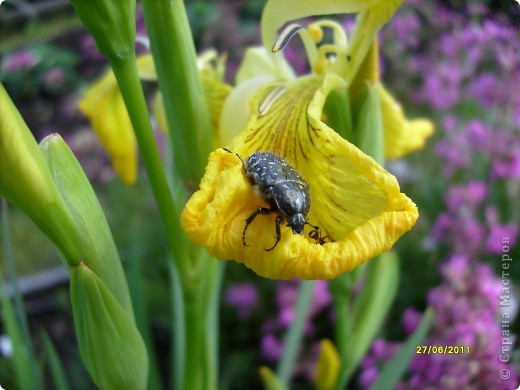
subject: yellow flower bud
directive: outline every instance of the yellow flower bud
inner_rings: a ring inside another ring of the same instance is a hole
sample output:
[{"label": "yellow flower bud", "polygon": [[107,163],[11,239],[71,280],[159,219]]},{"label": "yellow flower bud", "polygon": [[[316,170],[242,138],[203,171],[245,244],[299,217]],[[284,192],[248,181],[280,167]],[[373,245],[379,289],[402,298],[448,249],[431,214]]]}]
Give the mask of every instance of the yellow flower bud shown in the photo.
[{"label": "yellow flower bud", "polygon": [[340,360],[338,352],[332,342],[326,338],[320,341],[320,350],[315,373],[315,382],[319,390],[331,390],[336,384],[340,366]]}]

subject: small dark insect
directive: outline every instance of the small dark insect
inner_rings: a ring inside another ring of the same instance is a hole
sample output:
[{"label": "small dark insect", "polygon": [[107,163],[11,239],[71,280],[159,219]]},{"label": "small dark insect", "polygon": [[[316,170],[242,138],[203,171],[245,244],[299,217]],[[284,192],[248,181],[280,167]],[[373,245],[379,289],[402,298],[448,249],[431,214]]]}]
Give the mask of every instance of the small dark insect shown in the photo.
[{"label": "small dark insect", "polygon": [[[310,190],[307,183],[292,166],[279,156],[269,152],[255,152],[245,161],[237,154],[242,163],[244,173],[250,182],[259,197],[269,203],[270,208],[258,208],[247,218],[242,237],[244,247],[248,245],[245,238],[247,229],[258,214],[278,213],[276,220],[276,243],[270,248],[264,250],[269,251],[275,248],[281,238],[280,224],[283,220],[287,219],[287,226],[291,227],[294,234],[303,234],[305,224],[312,226],[306,220],[311,204]],[[224,148],[228,153],[234,153],[229,150]]]},{"label": "small dark insect", "polygon": [[324,245],[326,242],[327,244],[326,238],[328,238],[328,236],[321,236],[321,229],[319,228],[315,228],[315,229],[310,231],[308,234],[309,238],[313,239],[315,240],[317,244]]}]

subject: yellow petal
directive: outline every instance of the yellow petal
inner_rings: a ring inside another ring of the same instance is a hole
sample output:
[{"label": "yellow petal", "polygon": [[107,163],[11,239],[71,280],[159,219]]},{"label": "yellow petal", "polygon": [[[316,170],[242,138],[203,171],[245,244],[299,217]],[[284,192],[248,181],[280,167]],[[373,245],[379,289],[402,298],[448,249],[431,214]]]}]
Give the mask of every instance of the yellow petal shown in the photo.
[{"label": "yellow petal", "polygon": [[153,58],[151,54],[145,54],[137,57],[137,65],[139,77],[141,80],[150,81],[157,81],[157,75]]},{"label": "yellow petal", "polygon": [[340,136],[321,121],[321,113],[326,97],[333,88],[345,88],[344,82],[333,73],[323,77],[309,76],[269,88],[259,93],[253,104],[254,109],[247,127],[230,145],[230,149],[246,158],[254,152],[268,150],[279,155],[296,168],[309,185],[312,199],[312,204],[307,221],[320,227],[322,236],[327,236],[325,245],[321,245],[308,237],[308,231],[303,235],[293,234],[290,228],[282,224],[281,240],[270,253],[263,249],[272,247],[276,239],[275,226],[275,214],[259,215],[247,230],[246,238],[250,246],[242,246],[242,235],[246,219],[259,207],[269,207],[266,203],[256,196],[251,185],[243,174],[241,162],[235,155],[220,149],[211,154],[200,188],[187,203],[182,216],[182,223],[190,238],[205,247],[213,256],[224,259],[233,259],[244,264],[261,276],[276,279],[289,279],[295,277],[306,279],[329,279],[351,270],[378,254],[391,248],[397,239],[414,225],[418,215],[416,205],[400,191],[397,180],[373,160]]},{"label": "yellow petal", "polygon": [[152,112],[160,130],[166,133],[168,128],[165,109],[164,105],[164,101],[161,93],[157,92],[154,98],[152,106]]},{"label": "yellow petal", "polygon": [[[221,118],[221,114],[224,104],[229,94],[234,90],[231,86],[218,80],[201,74],[201,78],[203,89],[210,113],[211,123],[212,121],[213,142],[214,148],[222,146],[221,139],[221,135],[219,131],[219,125]],[[160,129],[165,132],[167,131],[167,122],[163,99],[161,94],[157,93],[152,106],[152,111]]]},{"label": "yellow petal", "polygon": [[252,99],[258,90],[276,81],[276,78],[270,75],[265,75],[252,78],[246,80],[233,89],[224,103],[222,107],[221,115],[219,121],[218,139],[219,143],[218,146],[227,145],[244,129],[247,124],[252,109],[251,104]]},{"label": "yellow petal", "polygon": [[99,80],[93,85],[89,89],[83,98],[79,103],[80,110],[90,119],[92,127],[99,138],[104,148],[112,159],[112,163],[115,170],[124,182],[129,185],[134,184],[137,176],[137,159],[136,140],[128,113],[114,75],[110,70]]},{"label": "yellow petal", "polygon": [[382,26],[388,22],[403,2],[403,0],[386,0],[377,3],[370,7],[365,9],[357,16],[355,24],[350,36],[350,41],[347,53],[347,58],[350,58],[348,67],[344,76],[346,81],[350,83],[353,79],[360,68],[360,66],[373,42],[375,34],[380,30]]},{"label": "yellow petal", "polygon": [[[284,62],[277,64],[272,54],[267,52],[264,47],[248,47],[236,75],[236,85],[239,85],[248,80],[264,76],[267,76],[273,79],[290,78],[294,78],[294,73],[288,64]],[[279,65],[281,69],[278,68]]]},{"label": "yellow petal", "polygon": [[385,1],[380,0],[360,0],[338,1],[331,1],[319,2],[311,0],[269,0],[263,10],[261,23],[262,39],[265,47],[269,50],[275,41],[276,30],[289,21],[295,20],[311,16],[326,15],[346,13],[357,13],[367,9],[374,8]]},{"label": "yellow petal", "polygon": [[416,150],[423,148],[427,138],[433,135],[434,127],[432,122],[424,118],[409,120],[405,117],[402,107],[386,90],[382,85],[380,91],[381,107],[382,117],[385,135],[385,158],[390,159],[399,158]]},{"label": "yellow petal", "polygon": [[234,90],[231,86],[216,79],[203,74],[201,78],[204,93],[210,114],[212,126],[213,144],[215,148],[222,146],[219,133],[219,124],[224,103],[229,95]]},{"label": "yellow petal", "polygon": [[332,389],[335,385],[337,380],[340,364],[340,360],[338,352],[332,342],[327,339],[320,340],[320,350],[316,370],[316,376],[315,380],[318,390],[325,390]]}]

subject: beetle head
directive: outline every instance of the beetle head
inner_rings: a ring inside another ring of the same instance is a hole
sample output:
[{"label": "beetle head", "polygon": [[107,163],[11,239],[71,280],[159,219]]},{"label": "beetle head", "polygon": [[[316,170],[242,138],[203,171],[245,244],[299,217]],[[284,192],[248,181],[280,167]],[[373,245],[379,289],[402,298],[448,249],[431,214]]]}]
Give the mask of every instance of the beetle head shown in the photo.
[{"label": "beetle head", "polygon": [[303,234],[305,222],[306,222],[305,217],[300,213],[299,213],[288,216],[288,224],[286,225],[291,227],[294,234]]}]

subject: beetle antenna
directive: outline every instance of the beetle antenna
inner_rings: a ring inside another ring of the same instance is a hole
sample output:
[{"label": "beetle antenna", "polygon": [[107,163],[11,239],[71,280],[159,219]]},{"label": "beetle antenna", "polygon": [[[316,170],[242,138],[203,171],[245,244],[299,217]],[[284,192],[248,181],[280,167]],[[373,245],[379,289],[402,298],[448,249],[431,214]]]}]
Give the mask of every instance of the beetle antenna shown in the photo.
[{"label": "beetle antenna", "polygon": [[233,154],[235,154],[240,160],[243,166],[244,170],[246,170],[246,164],[244,160],[242,158],[238,153],[235,153],[230,150],[226,148],[220,148],[227,152]]}]

